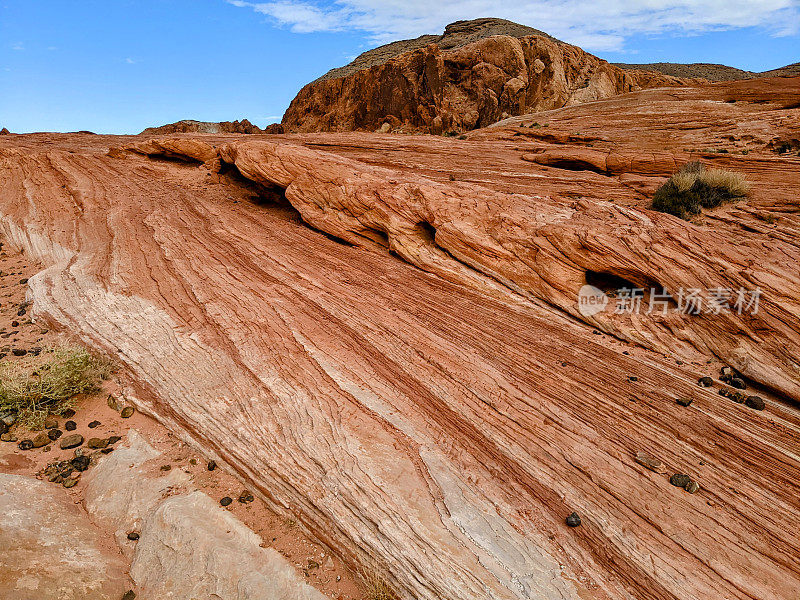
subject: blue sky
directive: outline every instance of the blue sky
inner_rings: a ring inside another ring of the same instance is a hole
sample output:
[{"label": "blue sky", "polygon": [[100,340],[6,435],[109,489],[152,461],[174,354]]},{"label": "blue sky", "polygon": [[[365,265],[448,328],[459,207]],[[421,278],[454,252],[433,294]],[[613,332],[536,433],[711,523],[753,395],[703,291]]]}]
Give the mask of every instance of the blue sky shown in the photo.
[{"label": "blue sky", "polygon": [[91,130],[100,133],[136,133],[146,127],[188,118],[213,121],[247,118],[261,126],[278,120],[300,87],[365,50],[387,41],[440,32],[446,23],[462,18],[497,15],[536,27],[614,62],[715,62],[758,71],[800,61],[799,1],[793,0],[517,0],[513,3],[482,0],[454,0],[437,4],[425,0],[278,0],[270,2],[246,2],[242,0],[0,0],[0,124],[15,132]]}]

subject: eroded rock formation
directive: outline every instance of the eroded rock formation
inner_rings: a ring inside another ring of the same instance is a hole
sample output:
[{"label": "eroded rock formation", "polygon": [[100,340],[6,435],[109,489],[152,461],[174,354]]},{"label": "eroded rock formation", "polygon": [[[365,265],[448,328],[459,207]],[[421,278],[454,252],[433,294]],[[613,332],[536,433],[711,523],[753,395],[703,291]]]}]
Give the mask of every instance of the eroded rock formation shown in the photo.
[{"label": "eroded rock formation", "polygon": [[[771,598],[793,600],[800,582],[798,416],[798,263],[797,156],[778,156],[766,147],[772,137],[793,135],[795,108],[785,108],[766,84],[737,90],[751,100],[725,102],[730,86],[647,91],[553,111],[517,120],[469,135],[469,139],[351,134],[271,137],[275,143],[229,136],[165,139],[56,135],[9,136],[0,142],[0,227],[6,238],[49,267],[29,280],[34,314],[116,356],[128,372],[126,397],[239,473],[249,486],[353,564],[379,574],[405,599],[622,599]],[[762,286],[762,310],[754,315],[579,315],[575,294],[591,274],[672,286]],[[646,210],[648,185],[662,181],[667,169],[695,158],[744,172],[755,189],[747,203],[722,207],[692,224]],[[761,411],[697,384],[699,376],[718,374],[722,358],[744,372],[752,392],[767,400]],[[669,484],[671,474],[686,474],[701,485],[694,494]],[[564,523],[574,510],[582,520],[576,529]]]},{"label": "eroded rock formation", "polygon": [[624,71],[578,48],[531,29],[501,20],[483,19],[454,24],[440,37],[431,36],[430,43],[422,47],[407,42],[399,48],[416,48],[397,55],[398,48],[389,46],[385,52],[355,62],[353,68],[343,68],[305,86],[292,102],[282,121],[286,130],[300,132],[327,131],[374,130],[384,124],[439,133],[452,130],[464,131],[486,126],[504,117],[551,109],[608,97],[640,88],[682,85],[696,80],[683,80],[652,71]]},{"label": "eroded rock formation", "polygon": [[[162,126],[146,128],[140,135],[163,135],[179,133],[203,133],[220,134],[229,133],[248,134],[273,133],[275,124],[268,126],[267,130],[263,130],[252,124],[247,118],[240,121],[210,122],[204,122],[192,120],[184,120]],[[269,131],[270,126],[273,130]]]}]

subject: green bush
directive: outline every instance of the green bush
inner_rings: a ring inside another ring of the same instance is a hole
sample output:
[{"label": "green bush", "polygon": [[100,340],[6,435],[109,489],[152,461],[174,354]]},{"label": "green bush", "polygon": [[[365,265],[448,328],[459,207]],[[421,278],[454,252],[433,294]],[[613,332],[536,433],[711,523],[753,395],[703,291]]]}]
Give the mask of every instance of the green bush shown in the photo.
[{"label": "green bush", "polygon": [[741,174],[717,169],[709,169],[702,163],[695,161],[685,165],[654,193],[651,209],[670,214],[686,219],[701,213],[702,209],[714,208],[724,203],[745,198],[749,193],[749,186]]},{"label": "green bush", "polygon": [[19,361],[10,361],[0,364],[0,410],[12,410],[17,412],[17,420],[21,425],[29,427],[40,427],[48,414],[60,414],[67,409],[72,407],[75,395],[90,393],[98,390],[101,381],[108,378],[112,370],[111,363],[107,360],[93,356],[83,348],[59,347],[44,350],[39,356],[26,358]]}]

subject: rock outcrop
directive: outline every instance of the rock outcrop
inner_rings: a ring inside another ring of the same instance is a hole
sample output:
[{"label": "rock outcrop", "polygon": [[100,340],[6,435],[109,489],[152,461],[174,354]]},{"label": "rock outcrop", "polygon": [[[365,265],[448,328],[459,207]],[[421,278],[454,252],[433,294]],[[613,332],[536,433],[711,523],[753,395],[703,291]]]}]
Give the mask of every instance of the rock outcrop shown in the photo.
[{"label": "rock outcrop", "polygon": [[180,133],[195,133],[218,134],[230,133],[239,134],[255,134],[275,132],[274,127],[275,124],[268,126],[274,129],[270,131],[261,129],[246,119],[240,121],[224,122],[204,122],[192,120],[184,120],[162,126],[146,128],[140,135],[164,135]]},{"label": "rock outcrop", "polygon": [[450,25],[444,35],[424,46],[394,56],[397,50],[414,44],[371,51],[379,54],[359,58],[353,64],[307,85],[298,93],[283,117],[283,128],[293,132],[374,130],[387,123],[394,127],[438,133],[445,131],[464,131],[486,126],[508,116],[556,108],[608,97],[639,88],[684,85],[691,82],[654,72],[624,71],[578,48],[531,29],[493,18]]},{"label": "rock outcrop", "polygon": [[127,575],[127,565],[113,544],[106,545],[83,511],[60,488],[54,493],[51,485],[43,481],[18,475],[0,474],[0,595],[5,600],[59,599],[64,600],[119,600],[130,585]]},{"label": "rock outcrop", "polygon": [[[0,139],[0,231],[47,268],[28,281],[34,318],[45,319],[118,358],[125,370],[126,398],[226,463],[276,510],[330,546],[350,564],[380,576],[404,600],[451,600],[772,598],[794,600],[800,584],[798,418],[798,265],[797,155],[777,155],[766,147],[774,136],[797,138],[793,111],[771,100],[796,93],[800,80],[736,82],[742,101],[724,102],[730,85],[644,91],[510,120],[462,139],[357,134],[282,135],[263,140],[230,135],[159,139],[41,134]],[[651,280],[668,287],[761,286],[762,309],[755,315],[580,314],[576,292],[589,281],[608,289],[619,283],[646,284]],[[743,172],[754,189],[748,202],[714,209],[692,224],[647,210],[646,186],[663,181],[671,167],[693,159]],[[764,399],[739,402],[719,379],[720,357],[744,372],[748,392]],[[107,151],[134,145],[138,152]]]},{"label": "rock outcrop", "polygon": [[[197,598],[222,598],[226,600],[324,600],[324,596],[301,579],[289,562],[274,549],[261,547],[262,539],[203,492],[192,489],[189,476],[176,469],[165,475],[153,467],[153,462],[164,456],[151,446],[133,429],[124,443],[112,454],[103,458],[87,477],[85,503],[90,516],[106,530],[115,532],[117,543],[132,560],[130,570],[132,579],[145,598],[169,598],[173,600],[193,600]],[[139,533],[137,541],[130,541],[126,534],[132,531]]]},{"label": "rock outcrop", "polygon": [[6,128],[5,127],[1,129],[0,130],[0,135],[10,135],[11,132]]}]

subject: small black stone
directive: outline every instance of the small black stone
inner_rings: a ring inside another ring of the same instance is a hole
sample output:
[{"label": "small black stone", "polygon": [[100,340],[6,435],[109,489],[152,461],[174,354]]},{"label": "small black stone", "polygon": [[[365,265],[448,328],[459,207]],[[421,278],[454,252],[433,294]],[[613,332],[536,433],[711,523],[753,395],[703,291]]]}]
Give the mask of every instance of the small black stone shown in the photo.
[{"label": "small black stone", "polygon": [[77,428],[77,424],[73,421],[69,420],[71,421],[66,421],[64,424],[64,429],[68,431],[73,431]]},{"label": "small black stone", "polygon": [[713,380],[711,377],[705,376],[703,377],[702,377],[698,380],[698,384],[703,387],[711,387],[713,384]]},{"label": "small black stone", "polygon": [[122,409],[120,416],[123,418],[129,418],[133,415],[135,411],[134,407],[130,406],[127,406]]},{"label": "small black stone", "polygon": [[575,512],[573,512],[566,518],[565,523],[570,527],[577,527],[581,525],[581,519],[579,515]]},{"label": "small black stone", "polygon": [[16,348],[12,349],[12,355],[19,357],[23,356],[27,354],[27,350],[19,348]]},{"label": "small black stone", "polygon": [[689,476],[685,474],[675,474],[670,477],[670,483],[674,486],[683,488],[692,480]]},{"label": "small black stone", "polygon": [[140,538],[140,534],[136,532],[129,532],[127,535],[127,539],[132,541],[136,541]]},{"label": "small black stone", "polygon": [[95,420],[95,421],[90,422],[88,425],[89,428],[94,428],[98,427],[101,423],[100,422]]},{"label": "small black stone", "polygon": [[254,501],[254,497],[249,491],[245,490],[240,494],[240,495],[238,499],[239,502],[245,504],[249,503]]},{"label": "small black stone", "polygon": [[748,407],[757,410],[764,410],[765,406],[765,401],[761,397],[757,396],[748,396],[744,403]]},{"label": "small black stone", "polygon": [[61,430],[57,429],[50,429],[47,434],[50,440],[54,441],[58,439],[62,436],[63,432]]},{"label": "small black stone", "polygon": [[164,465],[163,464],[160,468],[161,471],[170,471],[172,467],[168,464]]},{"label": "small black stone", "polygon": [[676,398],[676,403],[682,406],[687,407],[692,403],[692,399],[682,398],[678,398],[677,400]]},{"label": "small black stone", "polygon": [[129,590],[122,596],[121,600],[135,600],[136,596],[135,592],[131,590]]},{"label": "small black stone", "polygon": [[223,497],[220,501],[220,505],[224,507],[226,507],[230,505],[233,501],[230,497],[226,496],[227,497]]},{"label": "small black stone", "polygon": [[744,381],[742,379],[735,377],[734,377],[730,379],[729,384],[733,387],[739,389],[746,389],[746,385]]},{"label": "small black stone", "polygon": [[73,458],[70,463],[75,470],[80,471],[84,471],[88,469],[90,462],[90,457],[84,455]]},{"label": "small black stone", "polygon": [[71,408],[63,411],[61,414],[62,417],[69,419],[75,416],[76,412],[72,409]]},{"label": "small black stone", "polygon": [[621,353],[624,355],[629,356],[630,354],[630,352],[626,350],[625,350]]},{"label": "small black stone", "polygon": [[638,381],[638,377],[636,376],[628,376],[628,380],[632,382],[634,382]]},{"label": "small black stone", "polygon": [[20,450],[28,450],[32,449],[34,445],[31,439],[24,439],[24,440],[19,441],[18,446]]},{"label": "small black stone", "polygon": [[109,454],[114,451],[114,448],[112,447],[108,447],[101,450],[99,451],[103,454]]},{"label": "small black stone", "polygon": [[119,436],[113,435],[115,436],[110,436],[108,439],[108,443],[109,445],[114,444],[121,440],[122,439],[121,436]]},{"label": "small black stone", "polygon": [[212,471],[216,469],[217,467],[216,461],[212,460],[208,462],[207,467],[208,471]]}]

